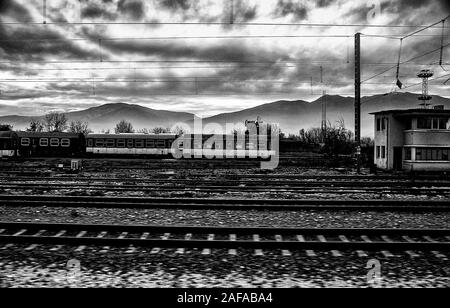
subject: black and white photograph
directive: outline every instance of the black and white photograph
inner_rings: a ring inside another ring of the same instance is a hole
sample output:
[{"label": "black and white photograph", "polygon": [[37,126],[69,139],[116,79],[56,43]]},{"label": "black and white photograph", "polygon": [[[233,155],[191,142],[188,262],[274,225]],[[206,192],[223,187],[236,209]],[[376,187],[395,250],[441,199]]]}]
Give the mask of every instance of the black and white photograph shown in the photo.
[{"label": "black and white photograph", "polygon": [[151,295],[169,305],[230,306],[241,304],[281,306],[294,289],[450,288],[450,2],[446,0],[0,0],[0,289],[13,288],[134,288],[158,290]]}]

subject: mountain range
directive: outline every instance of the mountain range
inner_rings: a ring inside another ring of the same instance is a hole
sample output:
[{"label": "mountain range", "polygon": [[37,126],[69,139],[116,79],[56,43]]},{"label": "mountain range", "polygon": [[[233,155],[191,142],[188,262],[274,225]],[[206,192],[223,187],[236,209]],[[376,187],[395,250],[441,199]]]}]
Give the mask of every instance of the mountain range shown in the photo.
[{"label": "mountain range", "polygon": [[[352,97],[332,96],[328,95],[311,102],[301,100],[291,101],[278,101],[231,113],[224,113],[203,119],[203,124],[216,123],[223,125],[227,123],[242,123],[246,120],[254,120],[259,116],[264,122],[273,123],[279,123],[283,132],[290,133],[297,133],[302,128],[320,127],[322,112],[322,100],[326,101],[327,111],[327,121],[333,124],[340,120],[344,121],[346,127],[353,130],[354,126],[354,100]],[[119,121],[124,119],[132,123],[135,129],[162,127],[170,127],[176,123],[184,122],[191,125],[195,116],[191,113],[177,112],[150,109],[142,106],[123,103],[108,104],[80,111],[67,113],[70,121],[83,121],[88,122],[91,129],[97,132],[114,128]],[[373,136],[373,116],[369,113],[383,110],[419,108],[418,94],[410,93],[398,93],[394,94],[370,96],[362,98],[362,112],[361,119],[363,136]],[[0,116],[0,123],[13,125],[16,130],[26,129],[32,119],[41,120],[43,116],[12,116]],[[438,96],[434,96],[432,101],[433,105],[444,105],[446,109],[450,109],[450,99]]]}]

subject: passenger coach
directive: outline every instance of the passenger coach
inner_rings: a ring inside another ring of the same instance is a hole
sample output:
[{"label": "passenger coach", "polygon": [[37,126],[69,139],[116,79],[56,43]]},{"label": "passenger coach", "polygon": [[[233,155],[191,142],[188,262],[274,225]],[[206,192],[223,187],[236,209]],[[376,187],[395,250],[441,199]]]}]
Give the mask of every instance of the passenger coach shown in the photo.
[{"label": "passenger coach", "polygon": [[105,155],[109,156],[118,155],[140,155],[165,156],[171,154],[173,150],[171,150],[173,142],[177,139],[177,135],[169,134],[148,135],[144,134],[88,134],[86,141],[86,153],[89,155]]},{"label": "passenger coach", "polygon": [[12,131],[7,131],[3,132],[0,132],[0,158],[6,158],[15,157],[17,153],[16,154],[17,144],[17,139],[18,141],[17,133]]},{"label": "passenger coach", "polygon": [[84,155],[85,149],[85,140],[83,134],[82,134],[51,132],[17,132],[18,138],[18,155],[25,157],[67,157],[80,156]]}]

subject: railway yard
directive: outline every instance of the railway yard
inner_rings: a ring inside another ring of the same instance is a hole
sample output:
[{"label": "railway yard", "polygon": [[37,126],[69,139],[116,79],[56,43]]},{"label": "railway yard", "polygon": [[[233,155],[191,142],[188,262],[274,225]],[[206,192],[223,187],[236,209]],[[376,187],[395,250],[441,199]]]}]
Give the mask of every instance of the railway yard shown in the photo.
[{"label": "railway yard", "polygon": [[[289,155],[281,158],[280,167],[273,171],[260,170],[258,162],[236,161],[223,162],[159,159],[146,160],[140,159],[83,159],[81,172],[70,172],[70,159],[33,159],[0,162],[0,286],[5,287],[57,286],[182,287],[374,287],[367,280],[367,261],[375,259],[381,263],[381,279],[376,286],[395,287],[448,287],[450,283],[450,216],[449,212],[450,178],[445,174],[428,174],[386,173],[374,175],[365,170],[357,174],[350,168],[334,168],[316,158]],[[71,276],[67,266],[70,259],[80,261],[81,270]]]}]

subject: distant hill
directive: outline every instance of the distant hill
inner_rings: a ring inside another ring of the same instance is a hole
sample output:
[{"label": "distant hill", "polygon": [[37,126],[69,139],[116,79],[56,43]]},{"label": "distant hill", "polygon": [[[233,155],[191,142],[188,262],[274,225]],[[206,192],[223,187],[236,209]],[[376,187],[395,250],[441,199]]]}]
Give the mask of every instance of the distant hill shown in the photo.
[{"label": "distant hill", "polygon": [[[69,121],[76,121],[81,120],[89,123],[90,128],[96,132],[99,132],[105,129],[113,129],[118,122],[124,119],[131,122],[135,129],[161,127],[170,127],[179,122],[185,122],[193,119],[194,115],[189,113],[175,112],[156,110],[137,105],[119,103],[117,104],[108,104],[80,111],[67,113]],[[42,119],[43,116],[30,117],[28,116],[5,116],[0,118],[0,123],[5,123],[12,124],[17,130],[26,128],[32,119]]]},{"label": "distant hill", "polygon": [[[320,97],[317,101],[309,102],[300,100],[292,101],[278,101],[231,113],[225,113],[203,119],[203,123],[217,123],[221,125],[228,123],[242,123],[246,120],[255,120],[259,115],[264,122],[279,123],[283,131],[287,133],[297,133],[302,128],[319,127],[321,122],[322,106]],[[158,127],[156,126],[169,127],[178,122],[192,123],[194,115],[189,113],[175,112],[156,110],[137,105],[123,104],[108,104],[81,111],[68,113],[69,120],[88,121],[92,130],[98,132],[104,129],[113,129],[116,123],[123,119],[130,121],[136,129]],[[373,136],[373,117],[368,113],[390,109],[406,109],[419,107],[418,95],[410,93],[397,93],[399,94],[379,95],[362,98],[362,136]],[[327,103],[327,120],[333,124],[343,118],[347,128],[354,130],[354,99],[350,97],[332,96],[328,95],[324,97]],[[11,116],[0,117],[0,123],[6,123],[14,125],[15,129],[23,129],[28,126],[32,118],[38,119],[42,117]],[[434,96],[432,101],[433,105],[444,105],[446,109],[450,109],[450,99]]]},{"label": "distant hill", "polygon": [[[226,123],[238,123],[248,120],[254,120],[257,116],[261,117],[263,121],[271,123],[279,123],[282,130],[287,133],[297,133],[301,128],[320,127],[321,123],[322,109],[322,98],[320,98],[310,103],[302,100],[292,101],[279,101],[232,113],[225,113],[204,119],[204,123],[218,123],[222,125]],[[418,94],[409,93],[400,93],[396,94],[381,95],[366,97],[362,98],[362,117],[361,119],[363,136],[372,136],[374,124],[373,116],[369,113],[383,110],[392,109],[402,109],[419,108]],[[327,120],[333,124],[337,121],[343,119],[347,128],[354,130],[354,99],[351,97],[333,96],[328,95],[324,97],[327,104]],[[434,96],[432,101],[433,105],[444,105],[446,109],[450,109],[450,99]]]}]

